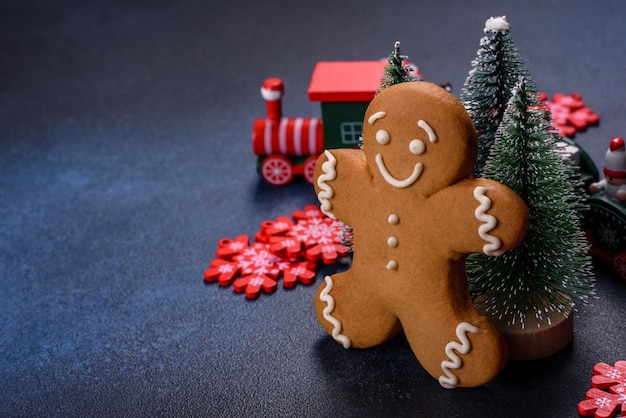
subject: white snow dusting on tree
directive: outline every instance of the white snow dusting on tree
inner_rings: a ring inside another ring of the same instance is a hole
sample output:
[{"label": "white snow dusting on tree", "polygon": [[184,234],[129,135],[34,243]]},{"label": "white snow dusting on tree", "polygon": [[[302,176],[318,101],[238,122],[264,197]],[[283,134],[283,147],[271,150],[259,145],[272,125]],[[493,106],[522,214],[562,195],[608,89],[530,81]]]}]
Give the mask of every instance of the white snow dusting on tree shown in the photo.
[{"label": "white snow dusting on tree", "polygon": [[500,33],[505,33],[509,31],[511,27],[506,18],[506,16],[501,16],[497,17],[491,17],[486,21],[484,31],[485,33],[489,32]]}]

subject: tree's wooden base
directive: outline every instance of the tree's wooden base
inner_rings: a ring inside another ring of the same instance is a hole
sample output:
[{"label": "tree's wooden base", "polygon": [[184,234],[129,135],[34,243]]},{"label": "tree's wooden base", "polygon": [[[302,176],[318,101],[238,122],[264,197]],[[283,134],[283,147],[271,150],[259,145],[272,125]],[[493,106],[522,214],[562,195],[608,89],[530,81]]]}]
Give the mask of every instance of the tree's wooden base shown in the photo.
[{"label": "tree's wooden base", "polygon": [[508,318],[500,319],[481,311],[490,321],[506,338],[509,348],[509,360],[520,361],[534,360],[544,358],[556,353],[564,348],[573,339],[573,314],[570,307],[567,317],[562,313],[556,312],[544,313],[543,320],[538,320],[531,312],[526,316],[523,330],[518,322],[514,325],[508,325]]}]

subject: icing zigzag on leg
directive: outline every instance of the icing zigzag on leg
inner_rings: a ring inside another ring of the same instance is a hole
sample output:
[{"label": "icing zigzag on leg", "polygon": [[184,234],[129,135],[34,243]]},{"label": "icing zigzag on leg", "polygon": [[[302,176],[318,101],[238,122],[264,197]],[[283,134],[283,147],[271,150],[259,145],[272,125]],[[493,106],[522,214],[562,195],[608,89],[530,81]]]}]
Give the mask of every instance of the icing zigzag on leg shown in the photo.
[{"label": "icing zigzag on leg", "polygon": [[450,360],[446,360],[441,363],[441,368],[446,376],[439,376],[439,382],[442,387],[449,389],[456,387],[458,380],[457,376],[449,369],[457,369],[462,366],[462,362],[459,356],[452,351],[455,350],[461,354],[467,354],[471,348],[471,344],[468,339],[466,334],[467,332],[478,333],[480,329],[466,322],[460,322],[456,328],[456,335],[460,342],[452,341],[447,344],[444,351]]},{"label": "icing zigzag on leg", "polygon": [[327,304],[323,311],[323,315],[326,320],[333,325],[332,336],[334,339],[342,344],[344,348],[350,348],[351,342],[349,338],[341,333],[342,323],[331,315],[335,305],[334,298],[329,294],[333,287],[333,282],[331,276],[326,276],[325,280],[326,284],[325,288],[320,293],[320,300]]}]

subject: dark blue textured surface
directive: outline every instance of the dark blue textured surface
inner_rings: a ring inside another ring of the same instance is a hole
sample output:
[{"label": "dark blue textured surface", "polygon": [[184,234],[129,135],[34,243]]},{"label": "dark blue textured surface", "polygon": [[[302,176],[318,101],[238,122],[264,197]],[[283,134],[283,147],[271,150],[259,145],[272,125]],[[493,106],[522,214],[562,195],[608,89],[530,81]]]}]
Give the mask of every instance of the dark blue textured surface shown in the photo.
[{"label": "dark blue textured surface", "polygon": [[625,4],[622,0],[584,1],[473,2],[445,0],[426,5],[413,1],[318,1],[314,2],[246,1],[4,1],[0,4],[0,416],[461,416],[577,416],[576,408],[590,384],[591,367],[598,361],[612,363],[625,358],[623,321],[626,316],[626,283],[602,265],[596,266],[599,298],[577,312],[574,342],[555,357],[530,363],[510,364],[501,376],[482,388],[446,391],[422,370],[402,337],[372,350],[344,350],[327,337],[315,320],[311,301],[317,285],[279,291],[251,302],[228,289],[202,283],[202,273],[212,258],[219,238],[254,233],[261,222],[316,202],[310,186],[301,181],[277,190],[258,178],[250,143],[252,121],[266,112],[258,90],[265,77],[282,76],[287,88],[283,112],[288,116],[319,116],[319,105],[307,101],[306,91],[312,69],[318,61],[385,58],[397,38],[428,81],[450,81],[458,94],[474,57],[486,18],[506,13],[513,27],[512,35],[539,87],[549,93],[580,91],[589,106],[603,117],[600,125],[576,137],[599,165],[611,136],[625,136]]}]

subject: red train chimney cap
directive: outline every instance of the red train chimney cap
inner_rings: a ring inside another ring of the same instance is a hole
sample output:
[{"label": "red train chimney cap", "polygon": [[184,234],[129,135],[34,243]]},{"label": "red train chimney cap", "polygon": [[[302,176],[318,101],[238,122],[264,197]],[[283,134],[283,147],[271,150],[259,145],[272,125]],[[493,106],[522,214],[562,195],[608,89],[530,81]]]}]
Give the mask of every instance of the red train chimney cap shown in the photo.
[{"label": "red train chimney cap", "polygon": [[279,78],[267,78],[264,82],[261,88],[261,94],[265,101],[273,101],[280,100],[284,93],[284,85],[283,81]]}]

